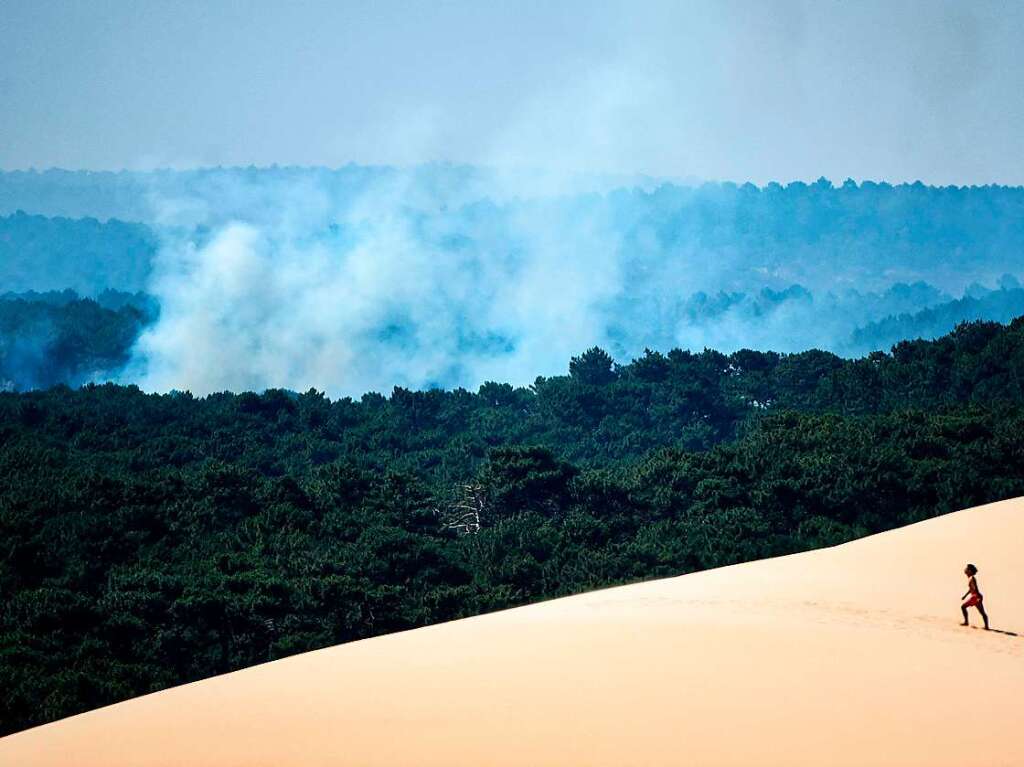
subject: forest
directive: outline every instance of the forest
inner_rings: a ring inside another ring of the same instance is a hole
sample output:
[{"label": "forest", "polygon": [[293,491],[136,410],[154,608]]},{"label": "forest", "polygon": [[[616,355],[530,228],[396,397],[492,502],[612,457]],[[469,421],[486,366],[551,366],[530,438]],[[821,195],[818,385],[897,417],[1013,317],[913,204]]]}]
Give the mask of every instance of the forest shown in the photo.
[{"label": "forest", "polygon": [[[649,325],[636,311],[611,311],[608,335],[621,339],[617,353],[643,339],[655,348],[670,349],[674,341],[689,337],[696,344],[705,337],[734,347],[743,338],[755,348],[768,347],[789,326],[790,345],[797,345],[807,327],[834,338],[829,351],[851,358],[886,349],[906,339],[933,339],[962,323],[982,319],[1005,323],[1024,313],[1024,289],[1013,275],[1003,274],[993,289],[972,283],[959,300],[926,283],[897,283],[882,293],[815,294],[795,283],[786,289],[709,294],[700,291],[678,302],[671,312]],[[73,386],[111,381],[133,384],[148,360],[136,347],[142,334],[159,320],[161,307],[158,297],[139,291],[134,293],[109,289],[81,295],[73,289],[0,293],[0,390],[22,391],[62,384]],[[379,345],[404,344],[416,330],[392,320],[373,338]],[[469,355],[484,353],[498,338],[461,339],[456,349]],[[881,317],[857,327],[858,318]]]},{"label": "forest", "polygon": [[146,225],[113,220],[102,222],[90,217],[70,218],[31,215],[19,210],[0,218],[0,286],[5,292],[54,291],[69,289],[86,296],[97,295],[107,289],[135,292],[145,288],[150,275],[158,244],[156,233]]},{"label": "forest", "polygon": [[907,341],[853,360],[826,353],[649,351],[625,365],[595,346],[570,360],[567,375],[539,377],[527,388],[489,381],[475,390],[407,390],[332,400],[319,391],[193,395],[187,392],[148,394],[133,386],[107,384],[0,393],[0,716],[0,733],[8,733],[126,698],[311,649],[620,583],[667,576],[833,544],[988,501],[1024,494],[1024,321],[1023,317],[1008,324],[971,322],[934,341]]},{"label": "forest", "polygon": [[[149,334],[95,331],[108,339],[124,339],[124,348],[105,348],[97,366],[68,371],[63,383],[114,380],[160,391],[178,387],[204,394],[220,390],[321,387],[333,396],[390,388],[476,388],[489,378],[526,385],[537,374],[552,375],[578,350],[597,344],[622,360],[637,357],[646,349],[753,349],[796,352],[815,347],[853,358],[907,339],[948,334],[958,322],[980,319],[1004,322],[1024,312],[1019,256],[1024,246],[1024,191],[1016,187],[939,187],[871,182],[689,185],[651,178],[568,179],[548,191],[537,178],[508,180],[482,167],[427,164],[406,169],[366,166],[336,168],[223,168],[142,172],[0,172],[0,290],[12,292],[75,290],[82,299],[96,299],[105,290],[148,293],[159,308]],[[15,352],[29,367],[8,367],[2,378],[13,388],[28,389],[55,377],[32,366],[63,370],[61,361],[42,361],[52,343],[33,356]],[[238,274],[259,274],[250,284],[211,279],[226,251],[249,266]],[[0,348],[39,348],[37,322],[22,339],[9,323],[0,333]],[[206,337],[227,361],[218,377],[212,360],[200,358],[195,336]],[[326,349],[323,358],[288,353],[301,346]],[[315,303],[320,307],[302,316],[291,308]],[[127,360],[131,371],[110,367],[111,360]],[[104,314],[104,326],[123,322]],[[564,327],[553,340],[550,323]]]},{"label": "forest", "polygon": [[142,293],[132,294],[110,290],[103,291],[95,298],[82,298],[73,290],[15,293],[0,294],[0,390],[20,390],[46,388],[59,384],[74,386],[115,377],[129,361],[132,347],[142,330],[153,322],[160,312],[156,302]]},{"label": "forest", "polygon": [[[687,293],[782,288],[796,282],[817,293],[842,277],[846,287],[878,291],[894,283],[929,279],[944,291],[976,281],[987,285],[1004,273],[1016,273],[1024,237],[1024,188],[1003,186],[935,186],[864,181],[767,184],[706,183],[691,186],[647,177],[568,180],[546,194],[541,179],[503,180],[483,167],[429,164],[400,169],[383,166],[231,168],[138,172],[0,171],[0,285],[10,291],[72,288],[85,295],[108,288],[133,292],[144,289],[160,245],[183,237],[200,244],[214,231],[232,221],[272,227],[281,216],[306,239],[353,231],[380,213],[404,219],[415,239],[443,251],[478,246],[513,248],[538,228],[578,238],[571,225],[580,219],[598,225],[599,234],[617,250],[633,281],[644,283],[660,263],[687,260],[700,278]],[[727,267],[737,280],[725,279],[721,267]],[[895,275],[882,285],[883,273]],[[695,255],[709,263],[692,263]]]}]

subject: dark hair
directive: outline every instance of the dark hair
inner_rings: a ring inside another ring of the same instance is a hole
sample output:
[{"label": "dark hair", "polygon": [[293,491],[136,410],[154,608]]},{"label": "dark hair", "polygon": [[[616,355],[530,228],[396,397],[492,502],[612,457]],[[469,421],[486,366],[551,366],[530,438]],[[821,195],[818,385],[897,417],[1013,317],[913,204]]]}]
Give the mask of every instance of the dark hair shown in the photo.
[{"label": "dark hair", "polygon": [[978,570],[976,566],[972,564],[967,564],[966,569],[970,575],[974,575],[978,573]]}]

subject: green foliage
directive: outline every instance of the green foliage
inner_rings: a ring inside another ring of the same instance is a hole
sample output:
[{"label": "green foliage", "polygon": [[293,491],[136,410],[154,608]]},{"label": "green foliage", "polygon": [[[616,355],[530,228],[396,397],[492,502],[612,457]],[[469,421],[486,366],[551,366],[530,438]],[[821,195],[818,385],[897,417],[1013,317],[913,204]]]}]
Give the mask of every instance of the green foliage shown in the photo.
[{"label": "green foliage", "polygon": [[488,491],[487,505],[494,519],[506,519],[525,513],[533,512],[544,516],[552,516],[567,507],[570,494],[570,484],[577,471],[574,467],[557,459],[550,451],[540,448],[506,447],[493,450],[480,476],[481,482]]},{"label": "green foliage", "polygon": [[[317,391],[160,396],[111,385],[0,394],[0,680],[0,732],[10,732],[139,694],[320,647],[590,589],[830,545],[963,507],[1024,493],[1024,320],[1006,327],[976,322],[934,342],[903,342],[890,353],[847,362],[825,353],[649,353],[631,365],[616,367],[597,349],[580,356],[571,376],[541,379],[529,390],[488,382],[477,392],[404,391],[331,402]],[[457,529],[444,523],[452,505],[479,518],[479,525]]]},{"label": "green foliage", "polygon": [[120,370],[128,361],[132,345],[145,325],[153,319],[155,310],[134,296],[108,291],[100,297],[104,304],[90,299],[81,299],[70,290],[62,293],[12,295],[0,295],[0,390],[44,388],[60,384],[78,385],[97,377],[106,377]]},{"label": "green foliage", "polygon": [[614,368],[615,362],[608,353],[598,347],[593,347],[580,356],[571,359],[569,369],[571,379],[585,386],[602,386],[613,382],[617,376]]}]

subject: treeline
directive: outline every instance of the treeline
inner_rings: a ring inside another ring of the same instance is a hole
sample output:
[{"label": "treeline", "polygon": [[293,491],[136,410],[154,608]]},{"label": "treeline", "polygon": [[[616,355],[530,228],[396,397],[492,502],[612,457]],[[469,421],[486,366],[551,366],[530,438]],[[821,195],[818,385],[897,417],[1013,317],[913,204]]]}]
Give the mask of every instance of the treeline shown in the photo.
[{"label": "treeline", "polygon": [[751,415],[784,410],[860,415],[979,402],[1023,402],[1024,394],[1024,318],[1009,324],[970,322],[938,340],[901,342],[891,350],[851,361],[817,350],[790,355],[744,350],[727,355],[714,351],[648,352],[627,365],[618,365],[603,349],[591,349],[570,362],[568,376],[538,377],[530,388],[487,382],[474,393],[463,389],[415,391],[395,387],[389,396],[373,393],[333,401],[314,390],[301,394],[280,390],[241,394],[221,393],[198,399],[186,392],[150,396],[133,387],[91,386],[75,391],[65,388],[0,397],[0,415],[5,423],[30,422],[32,437],[64,452],[70,444],[90,446],[84,455],[102,455],[103,464],[133,471],[168,467],[187,468],[211,459],[240,463],[265,475],[297,474],[343,458],[377,472],[395,468],[446,481],[469,477],[495,446],[520,445],[544,446],[566,460],[591,468],[637,458],[663,446],[700,451],[735,438]]},{"label": "treeline", "polygon": [[572,360],[568,376],[538,380],[529,390],[488,383],[477,392],[403,391],[331,402],[316,392],[159,396],[111,385],[0,395],[0,732],[6,733],[150,691],[314,648],[608,585],[675,574],[828,545],[975,504],[1024,493],[1024,319],[1006,327],[976,322],[934,342],[903,343],[891,353],[848,362],[818,351],[797,355],[652,353],[622,368],[597,349]]},{"label": "treeline", "polygon": [[[64,384],[75,386],[85,383],[124,379],[123,368],[131,357],[131,349],[141,332],[159,316],[159,303],[151,295],[106,289],[92,297],[83,297],[71,289],[59,291],[8,293],[0,294],[0,389],[20,391]],[[768,328],[778,315],[786,326],[802,318],[791,306],[799,303],[807,313],[802,319],[805,325],[824,310],[840,323],[855,317],[921,305],[930,307],[914,313],[898,312],[856,330],[845,343],[836,342],[840,355],[855,356],[877,349],[887,349],[907,338],[932,339],[947,333],[958,324],[985,318],[1005,323],[1024,313],[1024,290],[1012,275],[1004,275],[997,290],[973,284],[964,298],[952,300],[933,287],[923,283],[897,284],[883,294],[848,293],[841,299],[834,296],[816,297],[796,284],[785,291],[763,290],[754,296],[740,292],[710,296],[699,292],[687,301],[680,315],[685,324],[713,335],[716,327],[724,328],[738,320]],[[618,368],[629,379],[631,367]],[[779,357],[766,356],[767,364]],[[672,359],[681,360],[677,351]]]},{"label": "treeline", "polygon": [[85,295],[95,295],[108,288],[131,292],[136,292],[145,288],[150,275],[157,246],[157,236],[148,226],[116,220],[101,222],[93,218],[75,219],[28,214],[19,211],[0,219],[0,291],[58,291],[69,288]]},{"label": "treeline", "polygon": [[153,299],[141,294],[130,294],[106,290],[95,299],[82,299],[73,290],[59,292],[11,294],[0,295],[0,391],[46,388],[61,384],[76,386],[95,380],[107,380],[117,375],[130,359],[130,350],[142,329],[157,317],[158,309]]},{"label": "treeline", "polygon": [[869,323],[855,331],[849,347],[856,349],[886,349],[904,339],[913,338],[931,339],[948,333],[950,329],[961,323],[980,319],[1005,323],[1024,314],[1024,290],[1016,279],[1008,275],[1002,278],[999,290],[990,290],[978,285],[972,286],[963,298],[936,304],[912,313],[902,313]]},{"label": "treeline", "polygon": [[[690,264],[688,284],[706,292],[779,286],[764,279],[767,273],[817,291],[842,276],[846,285],[879,290],[878,276],[888,271],[907,281],[929,278],[941,286],[1016,272],[1024,239],[1024,186],[945,187],[865,181],[765,184],[706,183],[695,187],[625,178],[614,185],[596,183],[558,198],[541,195],[543,179],[520,178],[511,198],[498,177],[481,168],[439,164],[402,169],[350,165],[342,168],[207,168],[184,171],[101,173],[60,171],[0,173],[0,265],[0,283],[12,290],[74,288],[84,293],[108,287],[131,291],[142,289],[140,278],[150,268],[158,227],[217,227],[234,220],[265,224],[297,198],[323,214],[306,211],[304,235],[326,238],[333,225],[354,225],[358,220],[347,215],[362,202],[387,198],[408,214],[406,224],[432,248],[449,249],[515,243],[521,234],[539,227],[569,230],[577,219],[600,222],[602,237],[619,241],[631,281],[644,283],[651,269],[683,260]],[[60,271],[38,271],[35,282],[11,282],[29,275],[33,257],[46,256],[48,269],[63,254]],[[657,269],[652,282],[636,290],[656,289],[673,270]],[[429,231],[443,232],[440,241],[430,240]],[[493,243],[487,233],[502,233]]]},{"label": "treeline", "polygon": [[[860,357],[876,350],[887,350],[904,339],[933,339],[951,332],[958,324],[979,320],[1005,323],[1024,313],[1024,289],[1012,274],[1003,274],[994,289],[975,283],[966,287],[962,298],[954,298],[926,282],[896,283],[881,293],[846,290],[814,293],[798,284],[781,291],[763,289],[756,293],[735,292],[710,295],[699,291],[682,304],[673,322],[666,323],[678,342],[707,340],[706,346],[731,350],[741,341],[751,348],[773,348],[777,351],[798,351],[809,348],[825,348],[844,357]],[[667,349],[673,345],[663,337]]]},{"label": "treeline", "polygon": [[[257,248],[269,272],[317,273],[315,287],[282,278],[267,281],[293,286],[275,305],[299,304],[321,287],[343,301],[357,286],[347,264],[398,259],[423,270],[416,284],[422,295],[449,299],[441,305],[459,334],[437,340],[417,312],[380,310],[387,300],[376,297],[355,323],[329,323],[310,335],[328,338],[358,356],[371,345],[403,360],[403,340],[414,336],[428,348],[443,342],[453,362],[421,379],[423,365],[410,365],[372,381],[403,381],[412,386],[478,386],[473,360],[519,355],[535,346],[536,325],[516,309],[519,295],[542,291],[548,264],[563,264],[570,292],[586,315],[587,343],[598,343],[622,360],[636,357],[646,348],[801,350],[815,347],[854,357],[908,338],[946,333],[960,320],[1004,320],[1022,306],[1017,284],[1024,241],[1024,189],[1015,187],[930,187],[920,184],[797,182],[759,187],[726,183],[695,186],[650,183],[582,186],[560,196],[543,195],[542,179],[525,177],[511,186],[481,168],[429,165],[412,168],[218,168],[144,173],[0,172],[0,206],[32,211],[0,218],[0,291],[72,289],[91,296],[107,287],[134,293],[148,285],[165,303],[191,292],[169,274],[188,276],[215,254],[203,250],[234,222],[259,231]],[[192,297],[206,310],[217,306],[228,325],[263,299],[260,291],[247,288],[224,307],[218,295]],[[991,284],[1001,274],[1003,291],[992,299],[957,302],[971,283]],[[306,386],[307,376],[282,380],[257,379],[260,385]],[[342,332],[338,326],[365,328],[365,335]],[[336,375],[336,391],[349,391]],[[46,218],[57,213],[87,218]]]}]

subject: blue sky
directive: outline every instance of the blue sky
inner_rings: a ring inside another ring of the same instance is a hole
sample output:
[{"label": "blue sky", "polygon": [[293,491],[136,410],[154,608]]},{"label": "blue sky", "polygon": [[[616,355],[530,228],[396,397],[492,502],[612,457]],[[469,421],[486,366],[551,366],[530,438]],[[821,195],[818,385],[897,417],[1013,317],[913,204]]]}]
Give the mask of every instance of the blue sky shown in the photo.
[{"label": "blue sky", "polygon": [[1024,69],[1019,41],[1024,38],[1024,2],[723,2],[709,3],[479,2],[199,2],[0,0],[0,167],[135,168],[216,164],[343,164],[350,161],[406,164],[433,160],[760,182],[826,176],[955,183],[1024,183]]}]

